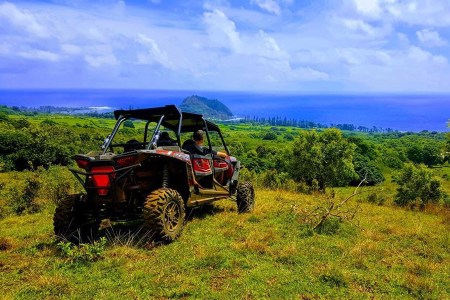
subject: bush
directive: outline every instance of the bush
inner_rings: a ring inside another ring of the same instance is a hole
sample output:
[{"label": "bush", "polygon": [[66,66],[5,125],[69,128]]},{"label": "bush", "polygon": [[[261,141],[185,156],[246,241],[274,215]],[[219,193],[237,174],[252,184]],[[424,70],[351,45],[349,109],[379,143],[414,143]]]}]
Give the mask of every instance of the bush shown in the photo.
[{"label": "bush", "polygon": [[0,182],[0,218],[12,214],[34,213],[40,211],[42,208],[50,203],[56,203],[67,195],[76,192],[75,187],[76,180],[70,172],[64,167],[56,166],[52,166],[47,170],[40,168],[36,171],[12,172],[8,173],[9,178]]},{"label": "bush", "polygon": [[124,129],[125,127],[128,128],[135,128],[135,127],[132,121],[130,120],[126,120],[123,125]]},{"label": "bush", "polygon": [[322,134],[315,131],[303,131],[301,135],[296,139],[291,149],[291,153],[289,157],[289,172],[293,179],[299,182],[306,182],[312,184],[315,179],[321,191],[324,191],[326,187],[335,186],[345,186],[357,177],[352,161],[356,145],[348,142],[342,135],[342,131],[335,129],[326,129]]},{"label": "bush", "polygon": [[371,161],[366,157],[359,154],[356,154],[353,160],[355,171],[358,175],[358,179],[353,181],[352,184],[356,186],[365,178],[366,179],[365,184],[368,185],[375,185],[383,182],[385,179],[381,171],[375,163]]},{"label": "bush", "polygon": [[370,193],[367,197],[367,202],[378,205],[383,205],[385,203],[386,199],[387,198],[383,195],[378,194],[374,192],[372,193]]},{"label": "bush", "polygon": [[99,241],[95,241],[91,244],[86,244],[74,245],[69,242],[59,242],[57,245],[58,248],[62,257],[66,258],[68,262],[73,263],[82,263],[93,262],[103,258],[103,253],[106,247],[106,243],[107,241],[105,237],[101,237]]},{"label": "bush", "polygon": [[277,138],[277,134],[275,132],[271,131],[267,132],[263,137],[263,140],[276,140]]},{"label": "bush", "polygon": [[2,206],[2,216],[12,213],[16,214],[29,213],[33,213],[40,210],[41,206],[37,201],[37,197],[41,184],[38,175],[32,172],[26,172],[22,174],[12,173],[9,181],[2,183],[3,188],[0,191],[0,196],[4,203]]},{"label": "bush", "polygon": [[418,205],[422,208],[428,203],[438,203],[441,199],[443,200],[447,197],[441,188],[441,184],[439,180],[433,177],[431,171],[424,165],[415,166],[414,164],[409,163],[402,169],[400,173],[396,176],[395,180],[399,185],[394,199],[394,203],[400,206],[404,206],[411,205],[411,207]]},{"label": "bush", "polygon": [[72,174],[64,167],[56,166],[52,166],[47,170],[40,168],[39,171],[39,175],[41,179],[42,183],[41,189],[39,194],[41,198],[49,200],[53,203],[57,204],[60,200],[66,197],[67,195],[75,192],[75,184],[76,180]]}]

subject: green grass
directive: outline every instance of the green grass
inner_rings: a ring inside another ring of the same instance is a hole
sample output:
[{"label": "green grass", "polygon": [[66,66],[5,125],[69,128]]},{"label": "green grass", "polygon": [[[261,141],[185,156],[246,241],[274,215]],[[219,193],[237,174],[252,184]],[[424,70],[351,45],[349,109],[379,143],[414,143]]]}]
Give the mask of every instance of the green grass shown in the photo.
[{"label": "green grass", "polygon": [[[318,204],[319,199],[313,196],[276,191],[257,190],[256,210],[251,214],[237,214],[233,203],[229,201],[217,202],[214,207],[197,212],[188,222],[179,240],[171,244],[148,249],[138,246],[125,246],[109,243],[102,259],[94,262],[70,262],[61,254],[52,238],[52,208],[34,215],[12,216],[0,220],[0,288],[1,298],[12,299],[46,298],[105,299],[151,298],[258,299],[265,298],[278,299],[350,298],[365,299],[377,298],[442,299],[450,298],[450,249],[449,223],[444,214],[409,211],[389,206],[379,206],[361,203],[362,211],[358,214],[359,226],[342,224],[336,234],[326,235],[313,234],[303,226],[298,211]],[[339,190],[338,194],[347,194],[347,190]]]}]

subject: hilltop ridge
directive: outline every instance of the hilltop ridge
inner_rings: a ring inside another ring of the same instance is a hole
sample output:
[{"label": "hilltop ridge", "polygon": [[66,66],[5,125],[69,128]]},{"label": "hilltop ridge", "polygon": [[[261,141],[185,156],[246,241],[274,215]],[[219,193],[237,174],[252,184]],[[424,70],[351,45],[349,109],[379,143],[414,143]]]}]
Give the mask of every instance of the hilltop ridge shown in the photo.
[{"label": "hilltop ridge", "polygon": [[219,119],[223,120],[233,117],[233,114],[229,108],[223,103],[216,99],[210,99],[195,95],[186,98],[181,102],[180,108],[182,111],[200,114],[204,115],[206,118]]}]

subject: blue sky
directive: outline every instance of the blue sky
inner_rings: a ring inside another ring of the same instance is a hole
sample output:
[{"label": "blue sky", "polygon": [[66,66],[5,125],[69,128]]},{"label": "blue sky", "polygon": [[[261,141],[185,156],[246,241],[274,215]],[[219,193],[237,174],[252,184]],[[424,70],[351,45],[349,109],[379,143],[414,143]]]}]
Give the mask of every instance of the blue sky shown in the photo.
[{"label": "blue sky", "polygon": [[113,1],[58,0],[50,1],[0,1],[0,88],[115,88],[262,91],[326,92],[358,93],[362,92],[427,93],[450,93],[450,0],[311,0],[185,1],[163,0]]}]

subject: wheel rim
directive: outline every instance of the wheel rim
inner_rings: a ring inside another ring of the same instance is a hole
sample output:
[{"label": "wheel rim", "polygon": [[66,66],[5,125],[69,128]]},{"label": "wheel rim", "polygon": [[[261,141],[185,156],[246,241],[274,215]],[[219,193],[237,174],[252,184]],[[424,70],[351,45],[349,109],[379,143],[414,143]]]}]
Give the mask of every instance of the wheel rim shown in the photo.
[{"label": "wheel rim", "polygon": [[166,228],[170,231],[174,231],[177,227],[178,226],[181,213],[179,205],[175,202],[171,202],[167,204],[167,205],[164,212],[164,223],[166,224]]}]

